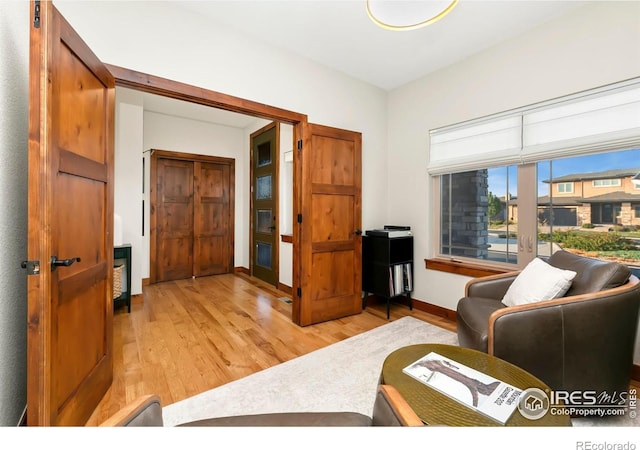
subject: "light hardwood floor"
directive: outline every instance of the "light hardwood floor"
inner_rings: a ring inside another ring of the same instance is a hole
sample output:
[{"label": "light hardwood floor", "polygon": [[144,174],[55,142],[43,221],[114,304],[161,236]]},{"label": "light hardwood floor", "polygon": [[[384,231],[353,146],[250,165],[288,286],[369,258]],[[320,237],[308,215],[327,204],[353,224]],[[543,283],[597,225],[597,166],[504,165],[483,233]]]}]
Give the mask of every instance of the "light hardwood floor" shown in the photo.
[{"label": "light hardwood floor", "polygon": [[[281,300],[288,295],[259,280],[243,275],[230,274],[161,283],[145,286],[143,294],[133,299],[131,313],[127,313],[125,308],[119,308],[114,314],[114,379],[111,387],[87,423],[88,427],[98,425],[141,394],[159,394],[163,405],[167,405],[278,364],[387,323],[385,305],[368,306],[362,314],[301,328],[291,321],[291,305]],[[415,310],[411,311],[404,305],[394,305],[391,309],[391,321],[409,315],[453,331],[456,325],[446,319]]]}]

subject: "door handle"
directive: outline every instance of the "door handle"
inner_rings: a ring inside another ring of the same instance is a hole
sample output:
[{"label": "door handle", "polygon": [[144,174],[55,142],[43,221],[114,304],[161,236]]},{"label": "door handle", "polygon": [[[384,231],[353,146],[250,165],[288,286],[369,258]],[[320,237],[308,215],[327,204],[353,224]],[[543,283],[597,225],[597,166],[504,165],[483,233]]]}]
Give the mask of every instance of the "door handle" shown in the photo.
[{"label": "door handle", "polygon": [[53,271],[58,267],[62,266],[66,267],[71,266],[75,261],[79,262],[81,261],[80,257],[76,257],[68,259],[60,260],[57,259],[57,256],[52,256],[51,259],[51,270]]},{"label": "door handle", "polygon": [[355,232],[355,234],[359,236],[360,235],[362,235],[362,230],[358,229],[356,229]]}]

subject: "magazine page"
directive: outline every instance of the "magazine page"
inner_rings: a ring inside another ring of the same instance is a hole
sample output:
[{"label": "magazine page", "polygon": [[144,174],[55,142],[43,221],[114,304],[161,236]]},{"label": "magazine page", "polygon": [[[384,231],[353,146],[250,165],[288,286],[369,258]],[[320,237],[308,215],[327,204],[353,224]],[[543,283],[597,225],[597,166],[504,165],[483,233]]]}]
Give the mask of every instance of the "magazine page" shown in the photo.
[{"label": "magazine page", "polygon": [[522,391],[517,388],[436,353],[432,352],[404,368],[403,372],[430,387],[473,409],[502,424],[506,423],[516,408]]}]

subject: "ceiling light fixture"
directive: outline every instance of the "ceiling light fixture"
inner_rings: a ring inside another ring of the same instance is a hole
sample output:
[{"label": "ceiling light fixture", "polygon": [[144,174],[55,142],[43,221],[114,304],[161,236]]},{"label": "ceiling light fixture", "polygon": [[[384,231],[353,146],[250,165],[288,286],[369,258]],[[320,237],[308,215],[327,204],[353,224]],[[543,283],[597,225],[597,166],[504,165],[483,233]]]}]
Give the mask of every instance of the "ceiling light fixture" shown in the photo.
[{"label": "ceiling light fixture", "polygon": [[383,28],[391,30],[411,30],[428,25],[442,18],[450,12],[458,2],[457,0],[367,0],[367,12],[372,21]]}]

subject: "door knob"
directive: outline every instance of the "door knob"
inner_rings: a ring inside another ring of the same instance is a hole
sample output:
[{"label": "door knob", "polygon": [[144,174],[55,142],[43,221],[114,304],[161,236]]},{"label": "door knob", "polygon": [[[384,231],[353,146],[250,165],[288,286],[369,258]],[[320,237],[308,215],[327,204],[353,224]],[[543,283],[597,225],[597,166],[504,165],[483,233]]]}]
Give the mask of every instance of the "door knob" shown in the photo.
[{"label": "door knob", "polygon": [[362,230],[358,229],[356,229],[355,232],[355,234],[359,236],[360,235],[362,235]]},{"label": "door knob", "polygon": [[68,259],[60,260],[57,259],[57,256],[52,256],[51,259],[51,269],[52,271],[56,269],[56,267],[62,266],[66,267],[71,266],[75,261],[79,262],[81,261],[80,257],[76,257]]}]

